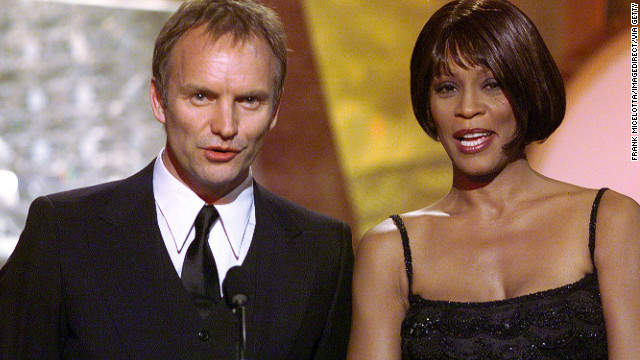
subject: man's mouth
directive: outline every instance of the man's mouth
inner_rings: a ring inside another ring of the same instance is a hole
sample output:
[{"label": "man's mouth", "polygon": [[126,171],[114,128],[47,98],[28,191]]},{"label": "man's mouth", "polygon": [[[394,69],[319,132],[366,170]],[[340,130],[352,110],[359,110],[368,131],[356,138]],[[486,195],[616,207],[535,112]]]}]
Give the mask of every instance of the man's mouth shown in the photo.
[{"label": "man's mouth", "polygon": [[216,162],[226,162],[232,160],[240,151],[240,150],[228,147],[209,147],[203,148],[206,157],[209,161]]}]

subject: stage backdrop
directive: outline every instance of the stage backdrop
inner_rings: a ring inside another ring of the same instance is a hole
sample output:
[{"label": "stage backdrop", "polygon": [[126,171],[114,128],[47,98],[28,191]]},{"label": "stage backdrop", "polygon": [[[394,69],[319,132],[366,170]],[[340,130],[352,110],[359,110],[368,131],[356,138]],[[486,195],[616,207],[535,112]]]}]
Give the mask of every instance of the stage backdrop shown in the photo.
[{"label": "stage backdrop", "polygon": [[587,62],[567,84],[568,109],[566,116],[560,128],[544,144],[531,146],[529,154],[533,167],[548,176],[591,188],[607,187],[627,195],[640,202],[640,161],[632,161],[630,109],[631,105],[630,76],[630,30],[622,30],[618,36],[614,38]]}]

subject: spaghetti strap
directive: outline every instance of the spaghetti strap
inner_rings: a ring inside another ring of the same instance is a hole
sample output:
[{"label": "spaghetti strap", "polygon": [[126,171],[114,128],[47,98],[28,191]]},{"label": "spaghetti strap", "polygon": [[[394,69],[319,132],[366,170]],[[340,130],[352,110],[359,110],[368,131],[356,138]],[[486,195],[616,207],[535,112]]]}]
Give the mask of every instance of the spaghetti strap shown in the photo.
[{"label": "spaghetti strap", "polygon": [[391,215],[390,217],[393,221],[399,230],[401,235],[404,254],[404,258],[406,270],[408,281],[408,286],[409,296],[413,295],[412,294],[412,278],[413,274],[412,267],[412,259],[408,235],[404,223],[399,215]]},{"label": "spaghetti strap", "polygon": [[595,271],[595,263],[594,259],[595,247],[596,225],[598,207],[603,194],[608,188],[600,188],[595,198],[593,203],[590,217],[589,228],[589,247],[591,258],[592,263],[594,267],[594,273]]}]

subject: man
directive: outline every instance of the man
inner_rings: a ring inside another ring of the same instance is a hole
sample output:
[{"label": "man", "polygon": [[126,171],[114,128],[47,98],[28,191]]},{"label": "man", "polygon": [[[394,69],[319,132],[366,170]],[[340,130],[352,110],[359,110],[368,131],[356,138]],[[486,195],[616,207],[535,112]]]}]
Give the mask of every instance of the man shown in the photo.
[{"label": "man", "polygon": [[165,25],[156,42],[150,91],[153,113],[166,130],[166,146],[149,166],[128,179],[39,198],[32,203],[25,228],[17,247],[0,274],[0,358],[75,359],[233,359],[236,355],[238,334],[236,319],[221,297],[225,275],[232,266],[242,265],[228,289],[247,295],[247,359],[344,359],[350,321],[350,291],[353,256],[348,225],[299,207],[271,193],[253,181],[250,169],[266,133],[275,125],[286,69],[286,50],[281,22],[271,10],[247,0],[199,0],[183,4]]}]

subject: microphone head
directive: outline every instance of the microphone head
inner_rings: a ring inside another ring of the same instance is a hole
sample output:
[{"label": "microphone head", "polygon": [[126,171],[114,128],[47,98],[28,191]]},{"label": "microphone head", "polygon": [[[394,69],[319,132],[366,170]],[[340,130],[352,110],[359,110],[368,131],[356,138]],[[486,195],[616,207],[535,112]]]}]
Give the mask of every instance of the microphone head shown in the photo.
[{"label": "microphone head", "polygon": [[246,306],[248,299],[249,282],[246,275],[240,266],[234,266],[228,270],[228,271],[223,282],[223,292],[226,303],[232,309],[242,306]]},{"label": "microphone head", "polygon": [[246,306],[248,299],[247,295],[240,293],[238,293],[231,298],[232,307],[235,307]]}]

